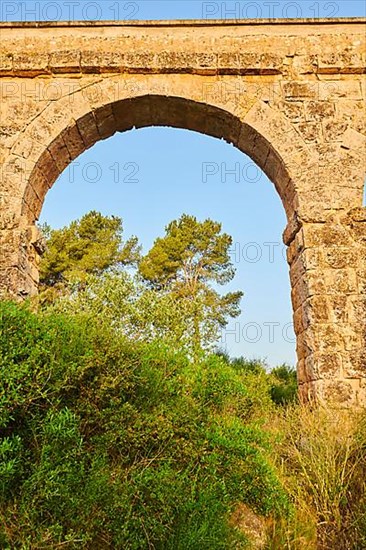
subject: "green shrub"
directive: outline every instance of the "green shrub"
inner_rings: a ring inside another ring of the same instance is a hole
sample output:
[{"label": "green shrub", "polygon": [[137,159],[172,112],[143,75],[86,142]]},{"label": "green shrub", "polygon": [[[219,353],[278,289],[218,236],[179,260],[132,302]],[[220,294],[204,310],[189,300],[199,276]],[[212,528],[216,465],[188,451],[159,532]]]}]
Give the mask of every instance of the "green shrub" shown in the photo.
[{"label": "green shrub", "polygon": [[366,546],[366,467],[365,414],[352,412],[306,408],[294,403],[295,383],[294,371],[284,365],[268,374],[262,363],[241,358],[234,361],[217,353],[198,364],[191,364],[183,353],[174,351],[157,341],[147,344],[130,341],[87,314],[32,313],[27,307],[0,301],[0,547],[5,550],[53,548],[120,549],[198,550],[250,548],[248,533],[237,519],[246,509],[267,524],[267,549],[346,548],[357,550]]},{"label": "green shrub", "polygon": [[214,356],[198,365],[191,365],[184,354],[172,351],[158,342],[147,344],[132,342],[87,316],[50,313],[37,314],[22,306],[3,301],[0,305],[1,330],[0,344],[0,547],[5,548],[57,548],[61,543],[65,548],[184,549],[246,548],[246,536],[228,520],[238,503],[245,503],[264,516],[287,516],[288,499],[270,462],[271,440],[261,426],[269,417],[273,409],[267,385],[256,384],[253,373],[242,372]]},{"label": "green shrub", "polygon": [[271,389],[270,391],[272,400],[279,405],[287,405],[296,402],[298,394],[297,375],[296,370],[288,365],[284,364],[271,370],[270,376],[271,380]]}]

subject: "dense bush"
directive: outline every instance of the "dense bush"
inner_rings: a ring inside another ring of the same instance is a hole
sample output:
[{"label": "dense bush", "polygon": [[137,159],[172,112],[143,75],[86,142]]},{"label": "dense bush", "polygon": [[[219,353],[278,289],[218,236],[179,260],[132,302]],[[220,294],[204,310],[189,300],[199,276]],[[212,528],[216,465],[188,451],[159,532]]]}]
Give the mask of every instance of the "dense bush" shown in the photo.
[{"label": "dense bush", "polygon": [[284,364],[271,370],[271,376],[272,380],[271,385],[271,398],[276,404],[283,405],[287,405],[296,402],[298,390],[296,370],[288,365]]},{"label": "dense bush", "polygon": [[274,414],[268,382],[258,383],[255,372],[245,372],[214,355],[197,365],[190,364],[184,355],[170,350],[156,342],[148,344],[132,342],[99,324],[88,316],[50,313],[34,314],[27,308],[3,301],[0,306],[0,547],[5,549],[28,548],[64,548],[184,549],[247,548],[247,538],[231,519],[237,506],[245,504],[259,515],[270,517],[288,517],[289,502],[269,458],[272,441],[262,426]]},{"label": "dense bush", "polygon": [[366,547],[366,418],[364,413],[304,407],[295,402],[295,372],[284,365],[268,374],[262,362],[231,359],[220,352],[192,365],[185,355],[156,341],[147,343],[133,341],[89,314],[55,312],[34,313],[27,307],[0,301],[0,548],[5,550],[58,548],[195,550],[251,548],[249,540],[257,540],[258,548],[302,550],[331,549],[359,550]]}]

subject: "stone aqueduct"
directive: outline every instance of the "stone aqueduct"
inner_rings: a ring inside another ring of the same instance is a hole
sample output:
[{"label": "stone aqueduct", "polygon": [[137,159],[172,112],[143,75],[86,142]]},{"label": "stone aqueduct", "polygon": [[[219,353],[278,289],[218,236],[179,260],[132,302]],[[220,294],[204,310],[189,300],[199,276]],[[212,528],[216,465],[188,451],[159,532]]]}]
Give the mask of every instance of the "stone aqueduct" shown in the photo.
[{"label": "stone aqueduct", "polygon": [[288,251],[298,358],[298,376],[302,397],[328,401],[334,398],[345,405],[366,404],[366,208],[362,207],[366,157],[365,67],[366,55],[366,20],[358,19],[323,20],[115,22],[1,23],[0,81],[1,87],[1,144],[0,148],[1,252],[0,284],[2,291],[25,297],[36,292],[40,246],[36,225],[46,193],[69,163],[97,141],[134,127],[167,126],[189,129],[226,140],[251,157],[270,178],[282,200],[289,221],[283,235]]}]

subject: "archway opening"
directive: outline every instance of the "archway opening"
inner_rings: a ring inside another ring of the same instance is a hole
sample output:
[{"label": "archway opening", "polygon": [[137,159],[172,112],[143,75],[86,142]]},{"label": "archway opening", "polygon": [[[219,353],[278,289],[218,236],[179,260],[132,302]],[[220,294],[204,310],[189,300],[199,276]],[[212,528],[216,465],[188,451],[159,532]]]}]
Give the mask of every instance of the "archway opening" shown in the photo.
[{"label": "archway opening", "polygon": [[[223,97],[221,88],[217,89],[217,84],[207,94],[207,82],[190,75],[179,77],[172,76],[169,84],[170,94],[166,88],[162,95],[162,81],[153,75],[132,89],[120,86],[120,81],[104,79],[101,83],[87,88],[87,98],[83,89],[77,90],[72,97],[65,97],[50,104],[40,117],[31,122],[17,146],[18,151],[31,150],[31,156],[27,164],[28,175],[25,182],[20,214],[21,226],[26,228],[26,233],[21,235],[22,265],[26,266],[25,270],[16,274],[22,281],[23,295],[34,292],[37,275],[36,259],[32,246],[26,251],[30,241],[31,229],[39,218],[46,194],[63,171],[87,149],[119,132],[135,129],[167,126],[172,128],[189,130],[225,141],[252,159],[273,184],[282,202],[287,220],[285,239],[287,246],[292,242],[301,227],[298,189],[304,179],[305,167],[313,168],[313,158],[304,142],[288,120],[279,112],[257,97],[241,94],[233,98]],[[268,338],[273,339],[273,331],[278,329],[277,320],[265,319]],[[246,329],[247,339],[257,341],[258,330],[255,324]],[[288,345],[293,345],[290,320],[281,329],[289,340]],[[270,249],[281,240],[269,238],[266,257],[274,252]],[[294,251],[291,262],[296,260],[298,252]],[[150,94],[140,93],[147,88]],[[135,84],[133,77],[128,85]]]},{"label": "archway opening", "polygon": [[146,128],[119,133],[112,138],[99,142],[68,165],[46,197],[40,220],[58,228],[94,209],[106,215],[117,215],[123,219],[126,235],[137,235],[146,253],[155,239],[163,234],[164,226],[184,213],[195,215],[200,220],[211,218],[223,224],[223,230],[234,237],[230,255],[236,271],[236,277],[225,290],[243,290],[242,313],[239,318],[233,319],[222,333],[217,345],[233,356],[244,356],[250,359],[264,359],[271,368],[283,363],[295,364],[295,337],[293,333],[289,281],[285,247],[282,241],[282,233],[286,223],[286,215],[274,187],[259,167],[248,157],[224,141],[186,130],[157,127]]}]

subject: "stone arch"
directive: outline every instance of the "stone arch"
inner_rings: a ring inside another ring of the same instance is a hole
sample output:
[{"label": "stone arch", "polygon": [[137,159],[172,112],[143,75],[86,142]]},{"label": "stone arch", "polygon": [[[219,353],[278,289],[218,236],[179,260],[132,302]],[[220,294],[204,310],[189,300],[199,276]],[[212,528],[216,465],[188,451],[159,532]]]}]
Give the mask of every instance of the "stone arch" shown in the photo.
[{"label": "stone arch", "polygon": [[45,195],[60,174],[72,160],[99,140],[108,138],[116,132],[147,126],[168,126],[187,129],[226,140],[253,159],[274,184],[282,200],[289,222],[293,223],[294,214],[300,215],[298,189],[304,176],[305,165],[308,173],[316,167],[316,154],[281,112],[268,106],[264,101],[250,95],[226,99],[219,81],[212,81],[210,89],[203,87],[197,76],[169,76],[169,87],[159,76],[145,76],[142,83],[138,77],[130,78],[127,87],[122,85],[120,80],[108,78],[54,101],[31,123],[13,147],[7,165],[9,174],[22,173],[22,199],[20,217],[31,225],[39,216]]},{"label": "stone arch", "polygon": [[[5,274],[6,286],[24,296],[35,291],[37,278],[38,244],[34,223],[38,218],[46,193],[69,163],[99,140],[108,138],[116,132],[144,126],[170,126],[192,130],[226,140],[251,157],[275,185],[284,206],[288,222],[283,236],[288,248],[298,360],[298,376],[302,396],[306,399],[314,397],[328,401],[333,398],[346,403],[365,402],[366,394],[364,325],[359,327],[357,311],[363,311],[365,274],[362,261],[364,251],[364,209],[348,214],[359,202],[361,193],[357,171],[357,181],[351,193],[344,177],[337,188],[323,184],[323,176],[332,171],[328,161],[333,145],[320,147],[304,138],[304,134],[270,101],[251,93],[225,94],[224,79],[190,74],[142,75],[135,74],[94,78],[84,77],[71,93],[60,84],[59,97],[47,101],[43,109],[26,127],[12,147],[3,169],[3,187],[10,190],[2,201],[10,216],[5,220],[12,242],[10,256],[5,260],[12,274]],[[357,151],[353,154],[348,141],[354,134],[337,146],[350,168],[360,156]],[[340,245],[351,263],[344,263],[337,252]],[[358,230],[361,236],[353,242]]]}]

